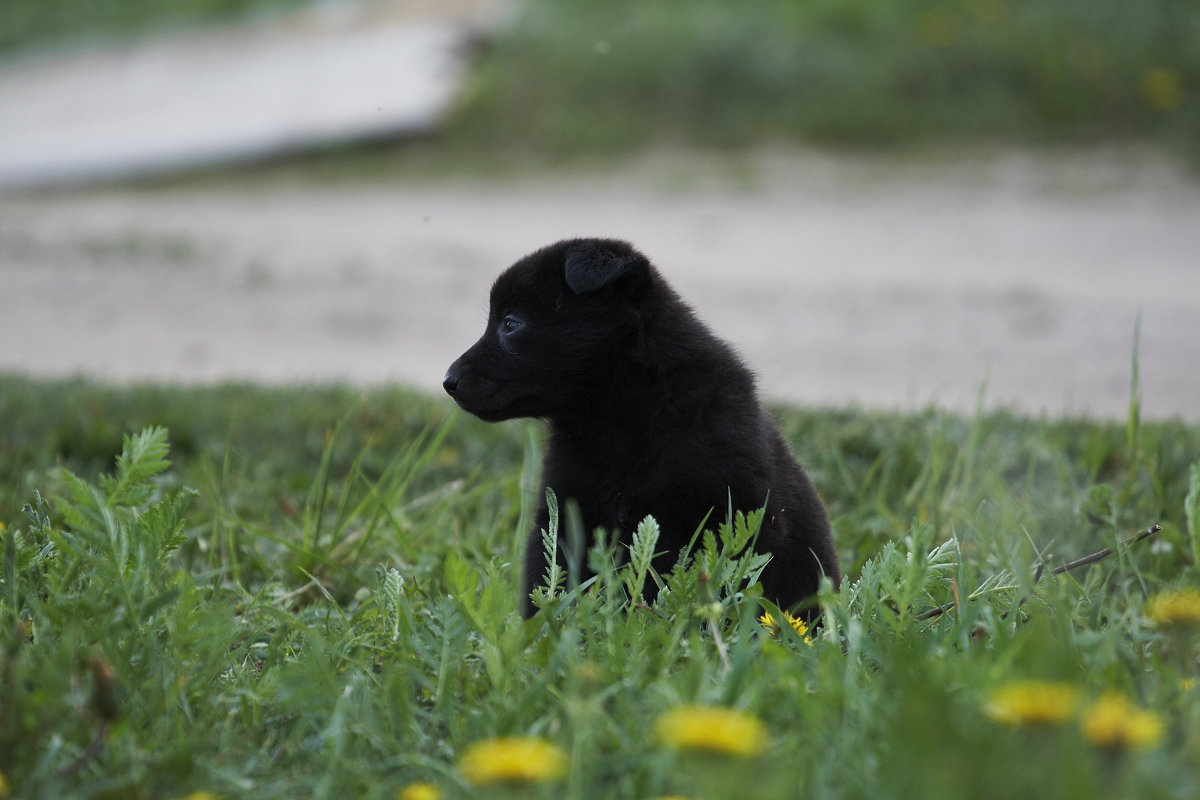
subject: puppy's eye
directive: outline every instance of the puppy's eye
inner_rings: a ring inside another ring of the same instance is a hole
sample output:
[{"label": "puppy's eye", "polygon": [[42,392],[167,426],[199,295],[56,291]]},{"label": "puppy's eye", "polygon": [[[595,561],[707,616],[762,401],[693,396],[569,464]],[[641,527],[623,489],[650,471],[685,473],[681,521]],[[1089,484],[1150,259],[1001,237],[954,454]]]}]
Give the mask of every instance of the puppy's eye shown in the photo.
[{"label": "puppy's eye", "polygon": [[524,322],[511,314],[504,317],[501,324],[501,331],[504,333],[512,333],[524,325]]}]

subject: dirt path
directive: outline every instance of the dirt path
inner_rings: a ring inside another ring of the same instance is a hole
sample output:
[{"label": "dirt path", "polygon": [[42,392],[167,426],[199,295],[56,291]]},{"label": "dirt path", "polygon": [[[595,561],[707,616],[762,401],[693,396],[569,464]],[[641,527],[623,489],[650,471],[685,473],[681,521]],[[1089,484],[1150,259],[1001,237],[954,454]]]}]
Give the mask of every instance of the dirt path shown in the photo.
[{"label": "dirt path", "polygon": [[465,183],[323,187],[276,183],[263,186],[0,195],[0,277],[4,290],[0,369],[44,376],[81,373],[110,379],[404,382],[437,391],[445,366],[482,332],[489,282],[502,267],[540,244],[571,235],[612,235],[630,239],[644,250],[721,334],[738,345],[772,399],[910,409],[932,402],[969,410],[985,380],[987,403],[1052,414],[1082,412],[1119,418],[1127,408],[1135,317],[1143,314],[1140,364],[1145,413],[1200,420],[1200,185],[1156,159],[1034,159],[1015,155],[937,166],[855,161],[805,155],[763,154],[731,166],[663,155],[601,175]]}]

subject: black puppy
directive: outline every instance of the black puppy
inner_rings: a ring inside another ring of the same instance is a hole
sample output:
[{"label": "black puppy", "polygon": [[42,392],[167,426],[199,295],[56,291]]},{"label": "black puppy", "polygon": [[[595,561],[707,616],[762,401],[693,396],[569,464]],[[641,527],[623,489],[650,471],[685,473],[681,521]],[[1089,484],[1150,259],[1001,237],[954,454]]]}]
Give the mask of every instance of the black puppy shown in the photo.
[{"label": "black puppy", "polygon": [[[767,509],[756,547],[774,555],[761,576],[765,596],[786,610],[816,592],[822,573],[838,584],[840,575],[825,511],[802,467],[795,461],[771,417],[760,405],[752,376],[730,347],[707,329],[642,254],[622,240],[574,239],[551,245],[521,259],[498,277],[491,291],[489,320],[483,337],[448,368],[443,387],[467,411],[489,422],[522,417],[544,418],[550,426],[542,480],[563,502],[576,501],[586,530],[601,527],[627,537],[648,513],[660,523],[658,549],[667,551],[654,565],[665,572],[708,514],[723,518],[731,500],[734,510]],[[535,613],[528,594],[541,583],[546,568],[540,533],[549,523],[544,499],[526,545],[523,614]]]}]

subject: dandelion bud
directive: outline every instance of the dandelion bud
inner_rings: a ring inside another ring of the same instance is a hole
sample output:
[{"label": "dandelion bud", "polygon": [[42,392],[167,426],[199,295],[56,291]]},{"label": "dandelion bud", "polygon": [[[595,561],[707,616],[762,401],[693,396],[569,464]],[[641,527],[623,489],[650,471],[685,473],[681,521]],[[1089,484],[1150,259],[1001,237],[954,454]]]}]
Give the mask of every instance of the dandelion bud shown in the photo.
[{"label": "dandelion bud", "polygon": [[98,717],[105,722],[111,723],[117,719],[120,710],[117,695],[115,678],[111,668],[103,658],[96,656],[90,660],[89,665],[93,678],[94,683],[91,705]]}]

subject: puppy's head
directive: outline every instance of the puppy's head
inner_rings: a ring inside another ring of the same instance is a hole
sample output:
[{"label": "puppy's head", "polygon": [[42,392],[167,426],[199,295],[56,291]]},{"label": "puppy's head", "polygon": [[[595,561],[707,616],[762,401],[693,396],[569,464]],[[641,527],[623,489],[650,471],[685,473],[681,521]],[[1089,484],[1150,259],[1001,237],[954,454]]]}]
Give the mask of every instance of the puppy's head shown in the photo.
[{"label": "puppy's head", "polygon": [[559,242],[522,258],[499,276],[491,290],[488,325],[481,339],[450,366],[442,385],[463,409],[489,422],[524,417],[563,418],[586,414],[609,389],[614,370],[638,325],[638,297],[655,275],[646,258],[626,242],[602,239],[576,239]]}]

